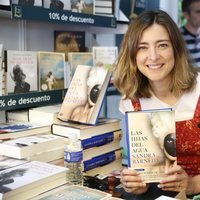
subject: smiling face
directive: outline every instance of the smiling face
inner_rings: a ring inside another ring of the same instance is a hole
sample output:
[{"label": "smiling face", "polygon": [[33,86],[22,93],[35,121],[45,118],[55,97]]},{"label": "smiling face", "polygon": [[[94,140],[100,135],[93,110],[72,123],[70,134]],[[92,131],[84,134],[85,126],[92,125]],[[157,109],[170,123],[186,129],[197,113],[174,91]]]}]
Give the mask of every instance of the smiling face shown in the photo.
[{"label": "smiling face", "polygon": [[155,23],[143,31],[141,38],[139,42],[136,56],[136,60],[137,66],[139,70],[142,74],[148,78],[150,83],[162,82],[166,80],[170,80],[171,78],[170,73],[174,67],[175,62],[174,55],[173,47],[167,31],[164,27]]}]

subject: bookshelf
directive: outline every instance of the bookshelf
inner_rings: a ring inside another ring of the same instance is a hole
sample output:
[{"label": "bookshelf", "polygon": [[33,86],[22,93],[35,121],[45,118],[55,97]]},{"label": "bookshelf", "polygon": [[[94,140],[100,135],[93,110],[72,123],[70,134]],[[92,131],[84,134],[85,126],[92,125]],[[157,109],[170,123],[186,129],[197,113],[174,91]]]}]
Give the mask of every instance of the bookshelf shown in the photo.
[{"label": "bookshelf", "polygon": [[55,23],[68,24],[86,25],[93,26],[116,28],[117,25],[115,17],[111,17],[101,16],[96,15],[79,13],[68,11],[61,11],[49,9],[41,7],[33,6],[24,6],[13,4],[12,5],[12,10],[11,8],[12,18],[14,19],[33,20],[46,21]]}]

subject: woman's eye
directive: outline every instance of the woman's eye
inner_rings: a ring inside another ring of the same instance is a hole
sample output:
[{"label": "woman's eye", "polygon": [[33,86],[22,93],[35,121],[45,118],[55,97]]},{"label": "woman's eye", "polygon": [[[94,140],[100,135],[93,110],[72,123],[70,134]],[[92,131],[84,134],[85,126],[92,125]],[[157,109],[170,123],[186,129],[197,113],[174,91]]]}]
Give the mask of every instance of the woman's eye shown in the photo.
[{"label": "woman's eye", "polygon": [[147,49],[147,47],[145,46],[139,46],[138,49],[139,50],[143,51]]},{"label": "woman's eye", "polygon": [[168,47],[168,44],[164,43],[163,44],[159,44],[158,48],[159,47],[160,48],[164,48]]}]

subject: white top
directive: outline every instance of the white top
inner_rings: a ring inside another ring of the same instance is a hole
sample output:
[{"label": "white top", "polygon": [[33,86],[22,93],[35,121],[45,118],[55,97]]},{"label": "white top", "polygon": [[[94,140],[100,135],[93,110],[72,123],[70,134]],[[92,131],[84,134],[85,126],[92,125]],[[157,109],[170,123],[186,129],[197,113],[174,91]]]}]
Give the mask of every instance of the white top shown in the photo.
[{"label": "white top", "polygon": [[[167,104],[160,100],[154,95],[150,98],[140,98],[140,102],[142,110],[152,109],[169,108],[173,108],[171,109],[175,110],[175,115],[176,121],[181,121],[191,119],[193,118],[198,99],[200,95],[200,74],[199,72],[197,79],[197,85],[195,89],[192,92],[186,93],[185,92],[176,104],[172,106]],[[134,111],[134,109],[132,103],[130,99],[126,99],[126,100],[121,99],[119,107],[119,109],[124,115],[126,111]]]}]

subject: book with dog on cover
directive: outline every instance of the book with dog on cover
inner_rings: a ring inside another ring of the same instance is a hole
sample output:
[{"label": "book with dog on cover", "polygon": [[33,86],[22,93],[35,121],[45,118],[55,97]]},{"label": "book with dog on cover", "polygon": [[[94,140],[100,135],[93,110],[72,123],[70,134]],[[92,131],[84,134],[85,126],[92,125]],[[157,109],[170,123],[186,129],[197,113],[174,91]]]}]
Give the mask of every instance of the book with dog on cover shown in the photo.
[{"label": "book with dog on cover", "polygon": [[172,165],[176,165],[176,144],[175,121],[175,116],[174,111],[166,109],[160,109],[156,110],[134,111],[126,112],[127,143],[128,149],[128,167],[132,168],[141,173],[142,177],[145,182],[159,182],[165,175],[165,170]]}]

